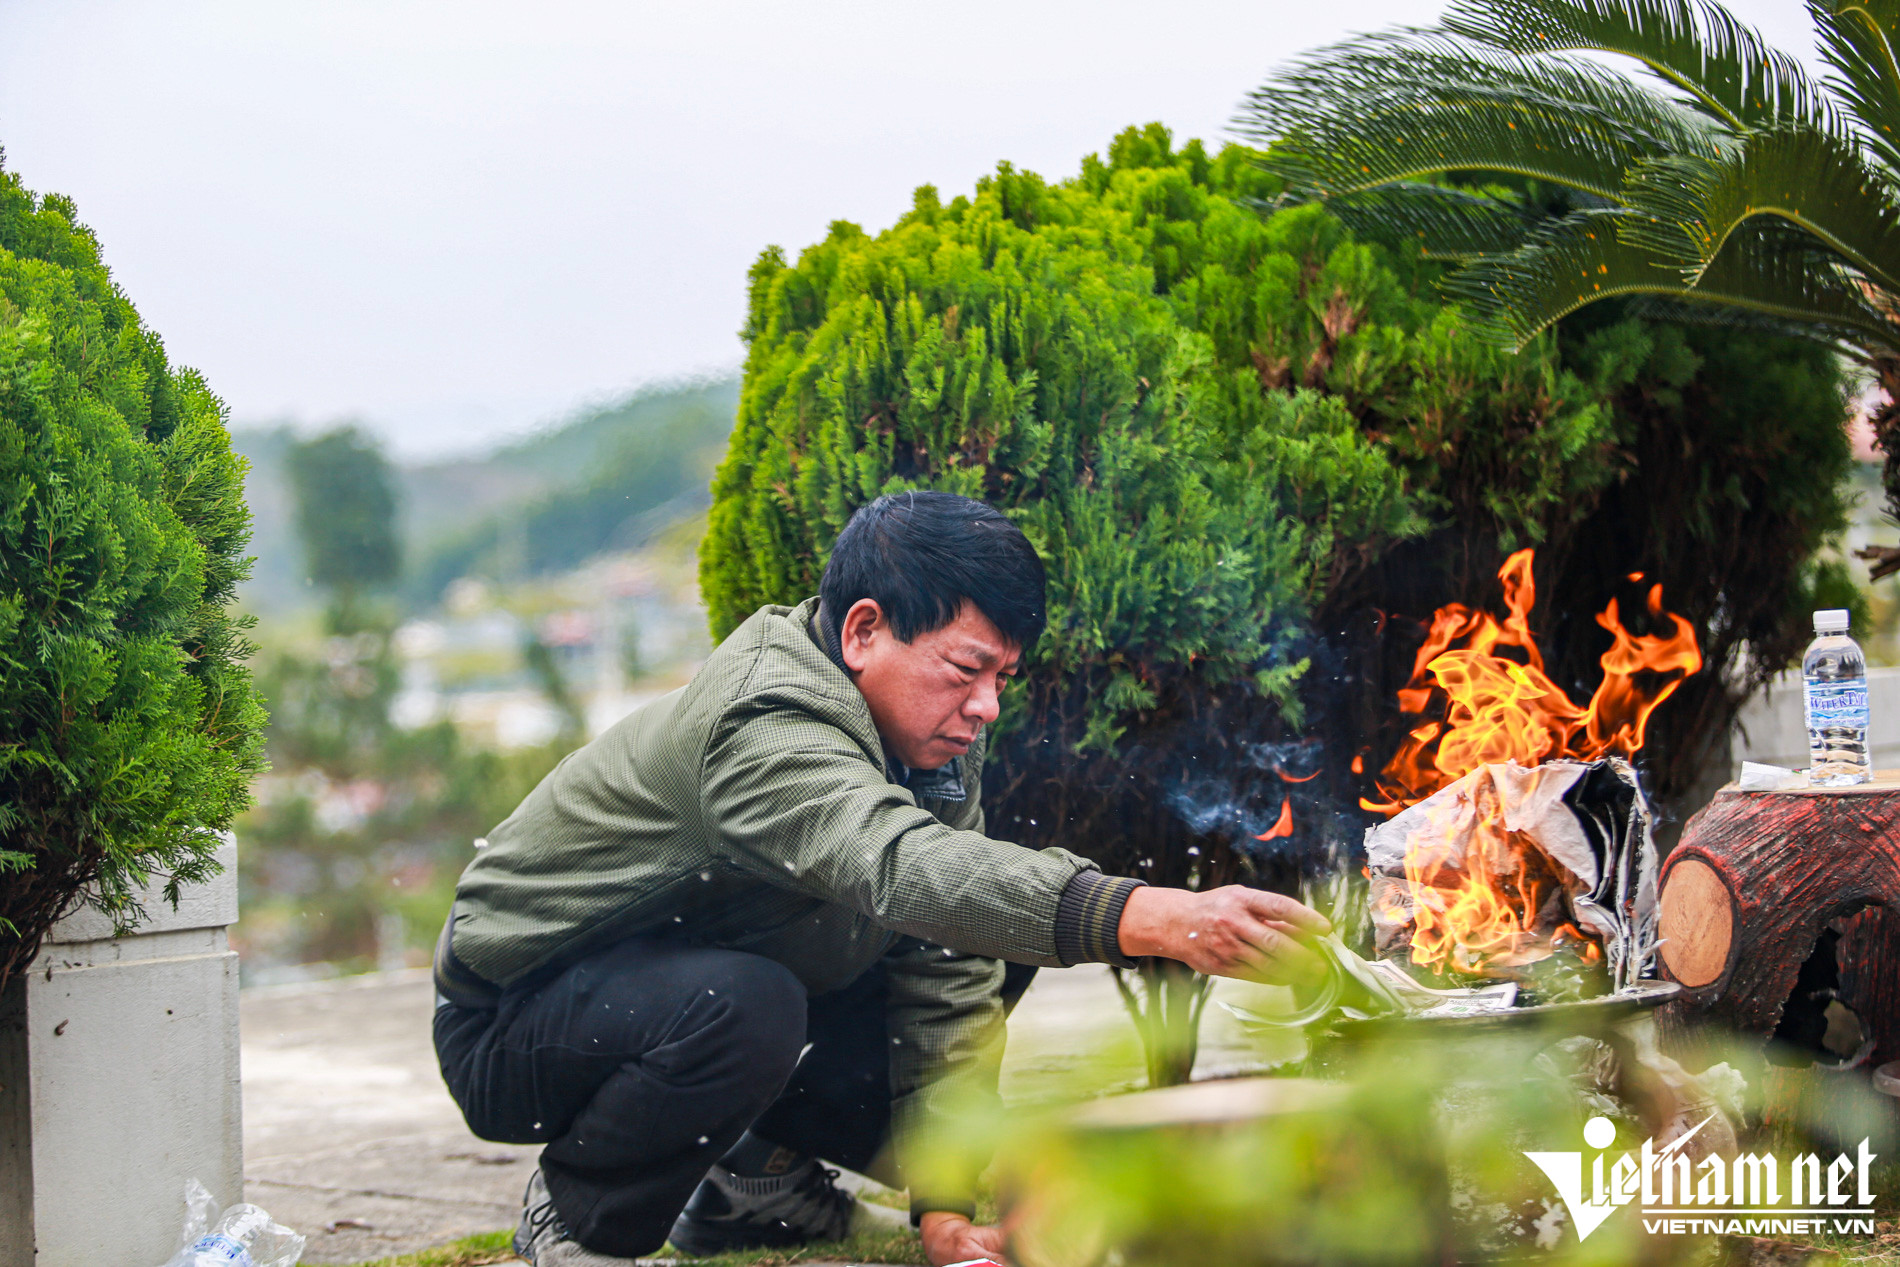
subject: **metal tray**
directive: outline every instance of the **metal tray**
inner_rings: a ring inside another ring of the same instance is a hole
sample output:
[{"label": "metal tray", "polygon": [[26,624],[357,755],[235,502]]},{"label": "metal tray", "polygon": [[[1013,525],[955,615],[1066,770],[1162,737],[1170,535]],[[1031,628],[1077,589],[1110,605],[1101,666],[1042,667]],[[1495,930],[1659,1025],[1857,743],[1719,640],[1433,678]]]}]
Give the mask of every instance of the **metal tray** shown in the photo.
[{"label": "metal tray", "polygon": [[1516,1007],[1505,1011],[1459,1016],[1416,1016],[1337,1020],[1333,1028],[1337,1038],[1349,1040],[1449,1037],[1540,1030],[1582,1034],[1597,1033],[1616,1023],[1652,1009],[1677,997],[1682,988],[1674,982],[1653,979],[1639,981],[1625,990],[1587,1000]]}]

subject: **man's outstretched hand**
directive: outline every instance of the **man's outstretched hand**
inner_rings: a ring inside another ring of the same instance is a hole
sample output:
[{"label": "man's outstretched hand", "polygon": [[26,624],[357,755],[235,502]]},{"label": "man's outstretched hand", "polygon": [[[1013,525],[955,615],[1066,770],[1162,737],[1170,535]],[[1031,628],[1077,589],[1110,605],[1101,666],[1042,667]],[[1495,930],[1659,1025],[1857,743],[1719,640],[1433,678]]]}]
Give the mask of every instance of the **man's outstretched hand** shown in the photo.
[{"label": "man's outstretched hand", "polygon": [[1151,886],[1135,887],[1126,902],[1119,927],[1120,948],[1130,957],[1159,956],[1177,960],[1202,973],[1285,985],[1309,982],[1322,972],[1321,960],[1299,940],[1331,931],[1327,919],[1290,897],[1232,884],[1203,892]]},{"label": "man's outstretched hand", "polygon": [[940,1267],[982,1259],[1003,1263],[1004,1232],[1000,1227],[977,1225],[961,1214],[945,1212],[927,1212],[920,1220],[920,1232],[926,1257],[933,1267]]}]

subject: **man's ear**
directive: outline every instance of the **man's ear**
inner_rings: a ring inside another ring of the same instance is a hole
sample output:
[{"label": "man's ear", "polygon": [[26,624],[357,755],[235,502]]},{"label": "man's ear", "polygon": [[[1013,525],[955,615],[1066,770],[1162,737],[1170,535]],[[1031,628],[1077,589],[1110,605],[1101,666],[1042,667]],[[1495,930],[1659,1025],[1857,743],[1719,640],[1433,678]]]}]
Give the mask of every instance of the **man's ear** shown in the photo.
[{"label": "man's ear", "polygon": [[839,626],[840,653],[847,669],[854,673],[862,671],[868,663],[870,645],[878,637],[888,634],[888,628],[879,604],[874,600],[867,598],[859,600],[848,610]]}]

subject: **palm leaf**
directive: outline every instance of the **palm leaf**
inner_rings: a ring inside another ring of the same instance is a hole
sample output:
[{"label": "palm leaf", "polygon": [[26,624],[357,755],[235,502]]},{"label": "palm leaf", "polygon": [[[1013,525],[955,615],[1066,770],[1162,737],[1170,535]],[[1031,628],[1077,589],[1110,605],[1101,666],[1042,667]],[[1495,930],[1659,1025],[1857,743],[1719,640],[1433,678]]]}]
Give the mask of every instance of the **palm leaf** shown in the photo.
[{"label": "palm leaf", "polygon": [[1850,116],[1859,124],[1864,142],[1892,169],[1900,170],[1900,57],[1896,53],[1896,43],[1900,43],[1900,0],[1810,0],[1809,7],[1819,32],[1821,55],[1835,73],[1824,82],[1846,105]]},{"label": "palm leaf", "polygon": [[1834,341],[1900,347],[1900,334],[1877,298],[1823,257],[1804,247],[1805,239],[1775,224],[1738,236],[1691,288],[1681,270],[1634,240],[1630,230],[1640,214],[1624,209],[1578,212],[1537,234],[1515,253],[1483,259],[1447,280],[1446,290],[1469,304],[1481,333],[1517,349],[1569,313],[1602,299],[1619,297],[1735,310],[1735,319]]},{"label": "palm leaf", "polygon": [[1631,214],[1623,208],[1578,211],[1535,232],[1513,252],[1482,258],[1445,281],[1445,291],[1469,305],[1479,330],[1495,341],[1518,349],[1569,313],[1603,299],[1641,295],[1679,295],[1688,290],[1680,269],[1655,260],[1654,253],[1627,242],[1621,230]]},{"label": "palm leaf", "polygon": [[1266,164],[1285,178],[1294,197],[1336,197],[1461,170],[1489,171],[1542,180],[1606,199],[1620,198],[1623,171],[1644,156],[1686,149],[1716,153],[1723,140],[1716,130],[1679,106],[1598,65],[1554,58],[1533,65],[1502,50],[1472,48],[1433,32],[1406,30],[1358,38],[1305,58],[1250,95],[1235,125],[1270,151]]},{"label": "palm leaf", "polygon": [[[1852,349],[1900,350],[1900,198],[1890,174],[1871,164],[1858,133],[1900,126],[1900,81],[1892,53],[1900,0],[1810,0],[1830,14],[1838,107],[1795,63],[1710,0],[1456,0],[1443,28],[1363,36],[1302,59],[1250,97],[1237,124],[1269,148],[1265,163],[1288,180],[1288,199],[1324,198],[1351,226],[1468,265],[1446,282],[1493,339],[1518,347],[1581,306],[1615,296],[1649,308],[1816,337]],[[1585,205],[1530,231],[1535,208],[1516,196],[1491,198],[1446,184],[1451,173],[1489,173],[1549,182]],[[1633,58],[1683,97],[1633,82],[1592,59],[1603,52]],[[1875,150],[1891,163],[1900,146],[1887,140]]]},{"label": "palm leaf", "polygon": [[1778,220],[1813,238],[1814,243],[1890,293],[1900,293],[1900,211],[1892,181],[1870,166],[1852,138],[1801,126],[1754,133],[1737,149],[1717,159],[1681,156],[1646,161],[1631,174],[1629,203],[1645,215],[1633,220],[1632,241],[1680,264],[1691,284],[1726,251],[1729,241],[1744,227],[1761,220]]},{"label": "palm leaf", "polygon": [[1708,309],[1727,309],[1741,321],[1757,325],[1767,323],[1839,344],[1849,354],[1868,345],[1900,349],[1900,330],[1891,296],[1866,286],[1864,280],[1843,269],[1831,253],[1814,249],[1812,238],[1777,221],[1758,222],[1756,230],[1738,235],[1680,298]]},{"label": "palm leaf", "polygon": [[1819,328],[1809,320],[1774,316],[1765,312],[1725,304],[1697,302],[1665,295],[1639,295],[1629,299],[1626,311],[1631,315],[1651,320],[1678,324],[1714,327],[1757,334],[1822,342],[1844,357],[1868,364],[1870,359],[1860,351],[1867,339],[1857,332]]},{"label": "palm leaf", "polygon": [[1538,216],[1519,199],[1424,182],[1407,182],[1384,187],[1357,196],[1330,200],[1327,208],[1357,236],[1416,250],[1424,257],[1461,263],[1514,249],[1535,226]]},{"label": "palm leaf", "polygon": [[1811,119],[1827,110],[1826,101],[1795,59],[1776,49],[1718,5],[1697,0],[1457,0],[1444,19],[1445,28],[1471,39],[1526,55],[1566,51],[1613,53],[1631,58],[1685,93],[1691,103],[1732,128],[1741,129]]}]

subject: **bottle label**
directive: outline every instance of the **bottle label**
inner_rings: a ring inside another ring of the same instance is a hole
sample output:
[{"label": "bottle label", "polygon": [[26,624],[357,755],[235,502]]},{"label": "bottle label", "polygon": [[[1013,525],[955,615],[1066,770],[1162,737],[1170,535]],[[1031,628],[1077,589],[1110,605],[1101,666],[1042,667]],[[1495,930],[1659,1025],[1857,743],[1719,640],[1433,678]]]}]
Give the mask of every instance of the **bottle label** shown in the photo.
[{"label": "bottle label", "polygon": [[190,1248],[195,1261],[231,1263],[236,1267],[253,1267],[253,1259],[241,1243],[225,1235],[215,1233],[203,1237]]},{"label": "bottle label", "polygon": [[1853,728],[1866,729],[1869,723],[1869,709],[1867,689],[1864,681],[1844,683],[1809,683],[1805,688],[1808,729]]}]

